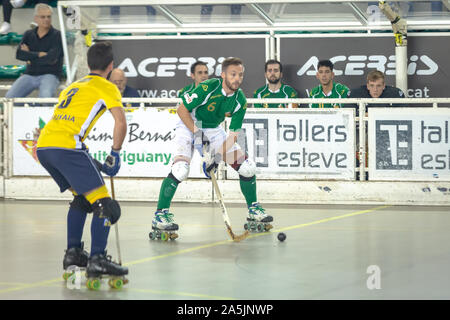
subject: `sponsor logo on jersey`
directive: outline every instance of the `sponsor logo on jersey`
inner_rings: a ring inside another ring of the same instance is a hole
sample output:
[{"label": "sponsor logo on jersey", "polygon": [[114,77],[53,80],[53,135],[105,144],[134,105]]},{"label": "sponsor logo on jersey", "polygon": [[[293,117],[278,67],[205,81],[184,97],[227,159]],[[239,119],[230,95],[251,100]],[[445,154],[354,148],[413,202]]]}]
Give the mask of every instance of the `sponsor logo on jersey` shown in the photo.
[{"label": "sponsor logo on jersey", "polygon": [[73,116],[67,115],[63,114],[65,115],[59,114],[61,115],[53,115],[52,120],[65,120],[75,122],[75,117]]},{"label": "sponsor logo on jersey", "polygon": [[199,97],[198,96],[196,93],[193,93],[191,96],[189,93],[185,93],[184,96],[186,103],[189,104],[195,99]]},{"label": "sponsor logo on jersey", "polygon": [[[352,55],[348,56],[342,55],[331,57],[330,60],[334,65],[334,74],[337,76],[343,75],[350,76],[360,76],[366,74],[369,69],[376,69],[382,72],[386,75],[395,75],[396,71],[395,70],[395,55],[388,56],[382,55]],[[439,68],[438,64],[431,58],[427,55],[413,55],[409,57],[407,71],[408,75],[430,76],[436,74]],[[297,72],[297,76],[316,76],[316,67],[319,61],[318,56],[312,56],[303,64]]]}]

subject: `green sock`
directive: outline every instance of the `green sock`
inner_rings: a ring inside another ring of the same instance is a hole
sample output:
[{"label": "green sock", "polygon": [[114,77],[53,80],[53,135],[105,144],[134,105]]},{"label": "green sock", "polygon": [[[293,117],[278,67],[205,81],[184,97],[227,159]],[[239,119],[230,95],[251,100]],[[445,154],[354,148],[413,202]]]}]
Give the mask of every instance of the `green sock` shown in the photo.
[{"label": "green sock", "polygon": [[169,177],[166,177],[163,181],[161,186],[158,203],[157,205],[157,209],[167,209],[169,208],[174,195],[177,189],[179,182]]},{"label": "green sock", "polygon": [[257,202],[256,187],[256,176],[252,176],[254,177],[248,179],[246,178],[240,177],[240,187],[243,194],[246,200],[248,206],[252,206],[252,203]]}]

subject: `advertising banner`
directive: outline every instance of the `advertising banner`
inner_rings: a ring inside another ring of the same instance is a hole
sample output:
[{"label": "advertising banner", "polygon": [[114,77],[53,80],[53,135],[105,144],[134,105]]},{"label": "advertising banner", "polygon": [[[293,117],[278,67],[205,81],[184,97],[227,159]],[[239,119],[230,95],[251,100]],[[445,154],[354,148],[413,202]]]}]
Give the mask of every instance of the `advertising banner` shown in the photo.
[{"label": "advertising banner", "polygon": [[[344,84],[351,89],[359,87],[366,84],[366,77],[368,72],[375,69],[382,71],[386,75],[386,85],[395,86],[395,51],[394,38],[391,33],[384,36],[353,36],[348,34],[343,36],[305,37],[286,37],[280,36],[280,60],[283,64],[283,74],[284,82],[296,88],[301,97],[307,97],[312,88],[320,84],[316,78],[316,67],[319,60],[330,59],[334,64],[335,81]],[[450,80],[450,66],[448,62],[448,53],[450,49],[450,36],[418,36],[408,35],[408,92],[404,92],[408,97],[425,98],[448,97],[448,84]]]},{"label": "advertising banner", "polygon": [[[248,109],[243,124],[243,129],[238,141],[242,148],[246,150],[250,158],[256,162],[258,178],[277,179],[314,179],[355,180],[355,126],[353,109],[303,110],[269,110],[260,112]],[[237,178],[237,174],[232,169],[228,169],[227,175],[232,178]]]},{"label": "advertising banner", "polygon": [[374,180],[421,181],[450,181],[450,139],[449,134],[450,110],[446,108],[435,109],[427,108],[370,108],[368,125],[369,179]]},{"label": "advertising banner", "polygon": [[[176,114],[174,109],[145,108],[126,113],[128,127],[127,134],[121,152],[121,167],[118,176],[129,177],[165,177],[169,174],[173,158],[173,150],[174,146],[172,142],[175,136],[175,127],[179,118]],[[14,108],[13,113],[13,175],[49,175],[39,163],[36,154],[36,142],[40,131],[51,117],[53,112],[53,108]],[[113,128],[114,121],[110,113],[106,112],[98,121],[84,142],[89,148],[90,154],[96,159],[103,163],[111,149]],[[195,153],[191,163],[190,177],[204,177],[201,168],[201,162],[198,153]]]},{"label": "advertising banner", "polygon": [[266,59],[266,37],[253,38],[223,38],[213,39],[209,38],[169,39],[127,40],[112,40],[113,46],[115,65],[119,68],[123,69],[128,80],[128,85],[137,89],[142,98],[177,98],[177,91],[191,83],[190,70],[191,64],[198,60],[206,62],[208,66],[210,77],[220,77],[222,61],[228,57],[238,57],[243,60],[245,68],[244,82],[241,88],[247,96],[251,96],[253,91],[265,83],[264,72],[264,66]]}]

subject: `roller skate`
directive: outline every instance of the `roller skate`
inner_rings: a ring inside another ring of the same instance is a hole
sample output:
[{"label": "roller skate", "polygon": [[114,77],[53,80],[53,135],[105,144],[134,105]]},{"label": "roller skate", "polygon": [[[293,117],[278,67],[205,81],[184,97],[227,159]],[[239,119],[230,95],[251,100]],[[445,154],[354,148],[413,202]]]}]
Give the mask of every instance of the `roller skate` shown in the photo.
[{"label": "roller skate", "polygon": [[101,278],[108,278],[108,283],[110,287],[116,289],[120,289],[129,282],[125,277],[128,273],[128,268],[122,266],[112,261],[111,260],[111,256],[107,255],[105,250],[105,253],[101,254],[97,254],[89,258],[88,264],[86,270],[86,274],[87,280],[86,285],[88,289],[95,290],[99,290],[101,285]]},{"label": "roller skate", "polygon": [[175,240],[178,236],[176,232],[179,228],[178,224],[174,223],[173,214],[169,213],[169,209],[164,209],[155,211],[155,216],[152,221],[152,230],[149,234],[149,238],[152,240],[155,240],[159,239],[163,241],[171,240]]},{"label": "roller skate", "polygon": [[248,209],[247,223],[244,226],[245,230],[253,232],[261,232],[268,231],[274,227],[269,223],[273,221],[273,217],[265,213],[265,211],[258,202],[254,202]]},{"label": "roller skate", "polygon": [[64,268],[63,278],[66,282],[70,278],[75,275],[76,272],[84,271],[88,263],[89,256],[88,252],[84,250],[84,243],[82,242],[80,248],[75,247],[67,249],[64,256],[63,263],[63,270]]}]

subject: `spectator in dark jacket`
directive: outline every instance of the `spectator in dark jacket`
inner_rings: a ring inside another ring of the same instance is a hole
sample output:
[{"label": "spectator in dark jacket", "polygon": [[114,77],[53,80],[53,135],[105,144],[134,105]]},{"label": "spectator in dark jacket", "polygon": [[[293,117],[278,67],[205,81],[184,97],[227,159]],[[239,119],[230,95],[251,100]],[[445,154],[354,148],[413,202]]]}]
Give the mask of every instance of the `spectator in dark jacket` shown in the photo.
[{"label": "spectator in dark jacket", "polygon": [[[388,98],[405,98],[404,93],[399,89],[395,87],[385,85],[385,77],[383,73],[377,70],[375,70],[368,73],[367,78],[367,84],[360,87],[351,90],[348,98],[381,98],[379,99]],[[384,102],[386,103],[377,103],[367,104],[366,110],[367,112],[367,107],[398,107],[403,105],[399,104]],[[358,105],[354,104],[347,104],[343,107],[352,107],[356,109],[358,115]]]},{"label": "spectator in dark jacket", "polygon": [[61,35],[60,31],[52,27],[51,18],[53,10],[49,5],[40,3],[35,8],[35,20],[38,25],[37,28],[26,31],[17,49],[16,56],[18,60],[26,61],[27,65],[25,73],[14,82],[11,88],[6,94],[6,98],[25,97],[29,95],[33,90],[38,89],[40,98],[54,97],[62,75],[63,53]]},{"label": "spectator in dark jacket", "polygon": [[[140,98],[140,96],[137,90],[127,85],[127,79],[123,70],[118,68],[116,68],[112,70],[109,80],[115,84],[118,88],[122,95],[122,98]],[[123,103],[124,108],[125,107],[139,107],[139,103],[126,103],[128,104]]]}]

